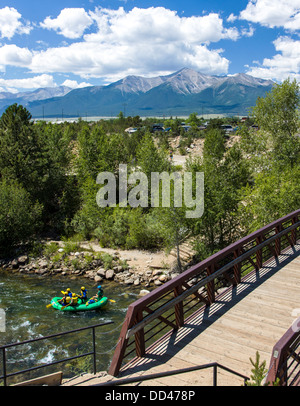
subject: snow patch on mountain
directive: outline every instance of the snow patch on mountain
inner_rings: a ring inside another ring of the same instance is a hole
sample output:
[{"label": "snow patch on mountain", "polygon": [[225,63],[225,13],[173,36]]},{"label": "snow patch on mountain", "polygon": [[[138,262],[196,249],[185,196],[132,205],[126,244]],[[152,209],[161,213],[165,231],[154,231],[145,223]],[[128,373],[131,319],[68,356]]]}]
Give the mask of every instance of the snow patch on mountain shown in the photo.
[{"label": "snow patch on mountain", "polygon": [[119,89],[123,94],[128,93],[146,93],[152,89],[163,84],[169,85],[176,93],[186,95],[193,94],[197,94],[208,88],[216,88],[225,84],[231,84],[255,87],[260,86],[268,86],[273,84],[272,81],[255,78],[249,75],[241,73],[225,76],[212,76],[204,74],[188,68],[184,68],[179,71],[169,75],[150,78],[148,78],[137,76],[129,76],[109,86]]}]

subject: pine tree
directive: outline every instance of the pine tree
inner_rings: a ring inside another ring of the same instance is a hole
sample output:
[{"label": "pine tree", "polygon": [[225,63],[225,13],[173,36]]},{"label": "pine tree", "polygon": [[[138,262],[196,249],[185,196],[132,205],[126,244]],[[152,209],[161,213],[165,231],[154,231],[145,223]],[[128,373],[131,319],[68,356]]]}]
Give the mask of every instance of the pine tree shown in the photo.
[{"label": "pine tree", "polygon": [[253,367],[251,370],[252,374],[250,377],[252,380],[252,382],[247,382],[247,386],[261,386],[267,372],[266,365],[266,361],[264,361],[260,363],[260,355],[258,351],[257,350],[255,361],[253,361],[250,357],[250,361]]}]

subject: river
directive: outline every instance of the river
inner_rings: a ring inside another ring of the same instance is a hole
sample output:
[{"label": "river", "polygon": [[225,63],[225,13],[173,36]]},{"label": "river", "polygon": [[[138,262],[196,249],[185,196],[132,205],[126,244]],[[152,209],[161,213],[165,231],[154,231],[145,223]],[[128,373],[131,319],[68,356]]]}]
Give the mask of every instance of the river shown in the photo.
[{"label": "river", "polygon": [[[105,281],[102,285],[105,296],[115,301],[115,303],[110,302],[106,307],[97,311],[91,311],[74,313],[58,311],[47,307],[53,297],[61,295],[61,291],[69,287],[74,293],[79,293],[81,286],[85,286],[90,297],[98,291],[94,282],[85,278],[70,279],[55,277],[45,277],[0,271],[0,309],[5,316],[4,320],[5,324],[4,328],[0,329],[0,345],[23,341],[106,322],[113,320],[113,324],[96,328],[97,372],[108,370],[119,336],[121,327],[129,305],[138,298],[140,288]],[[20,346],[7,350],[7,373],[31,367],[86,352],[92,351],[92,331],[89,330],[75,334],[67,335],[63,337]],[[23,380],[48,373],[63,370],[65,378],[85,372],[91,372],[92,357],[85,357],[79,359],[43,369],[38,372],[24,374]],[[2,357],[0,353],[0,377],[3,372]],[[21,380],[20,376],[9,380],[13,382]]]}]

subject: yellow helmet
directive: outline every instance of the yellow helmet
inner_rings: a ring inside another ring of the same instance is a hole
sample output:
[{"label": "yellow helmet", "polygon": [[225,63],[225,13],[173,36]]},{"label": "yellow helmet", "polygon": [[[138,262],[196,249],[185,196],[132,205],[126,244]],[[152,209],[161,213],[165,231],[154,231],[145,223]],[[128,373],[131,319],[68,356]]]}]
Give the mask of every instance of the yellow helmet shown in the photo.
[{"label": "yellow helmet", "polygon": [[67,292],[70,292],[71,291],[70,288],[67,288]]},{"label": "yellow helmet", "polygon": [[74,292],[72,295],[72,297],[76,297],[77,296]]},{"label": "yellow helmet", "polygon": [[85,287],[81,287],[81,290],[85,290]]}]

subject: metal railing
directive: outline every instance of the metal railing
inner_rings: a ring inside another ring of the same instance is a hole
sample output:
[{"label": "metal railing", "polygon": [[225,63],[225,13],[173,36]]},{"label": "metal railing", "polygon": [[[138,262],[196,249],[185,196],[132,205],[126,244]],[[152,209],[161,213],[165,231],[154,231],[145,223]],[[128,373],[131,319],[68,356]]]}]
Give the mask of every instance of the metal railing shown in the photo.
[{"label": "metal railing", "polygon": [[272,355],[268,372],[266,379],[266,383],[272,384],[277,383],[281,386],[300,386],[300,317],[295,324],[299,328],[295,329],[292,325],[283,336],[275,345],[273,348]]},{"label": "metal railing", "polygon": [[137,377],[132,377],[109,381],[104,383],[96,384],[90,386],[112,386],[127,385],[132,383],[143,382],[143,381],[156,379],[187,373],[206,369],[213,368],[213,386],[217,386],[217,380],[218,368],[226,371],[244,380],[244,386],[246,386],[246,382],[251,379],[250,378],[242,374],[231,369],[216,362],[210,363],[201,365],[169,371],[144,375]]},{"label": "metal railing", "polygon": [[[93,370],[95,375],[97,371],[96,368],[96,349],[95,328],[115,323],[112,321],[99,324],[80,328],[68,331],[54,334],[25,341],[8,344],[0,347],[0,352],[2,352],[3,370],[3,374],[0,379],[3,380],[4,386],[7,386],[7,378],[28,372],[36,370],[68,361],[80,358],[87,356],[93,356]],[[92,335],[93,349],[92,351],[59,360],[33,367],[10,373],[7,373],[7,349],[23,345],[54,338],[59,337],[70,334],[85,330],[92,330]]]},{"label": "metal railing", "polygon": [[123,361],[135,357],[143,357],[146,352],[146,344],[151,345],[165,333],[165,329],[177,330],[184,325],[185,319],[198,309],[211,304],[215,302],[216,293],[220,288],[232,285],[238,285],[247,274],[258,271],[267,262],[277,257],[286,249],[295,245],[300,236],[300,209],[266,226],[234,243],[192,267],[133,303],[129,307],[121,330],[120,337],[108,372],[115,377],[119,374]]}]

